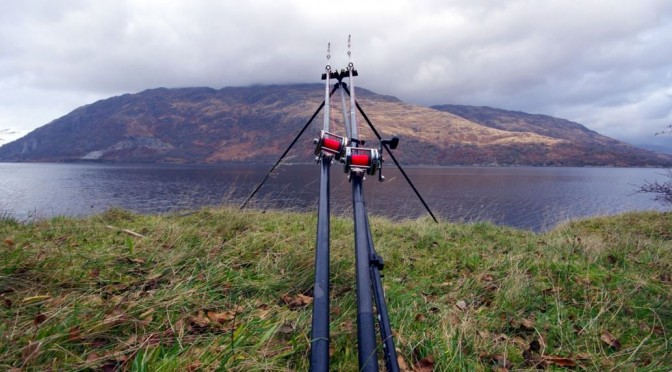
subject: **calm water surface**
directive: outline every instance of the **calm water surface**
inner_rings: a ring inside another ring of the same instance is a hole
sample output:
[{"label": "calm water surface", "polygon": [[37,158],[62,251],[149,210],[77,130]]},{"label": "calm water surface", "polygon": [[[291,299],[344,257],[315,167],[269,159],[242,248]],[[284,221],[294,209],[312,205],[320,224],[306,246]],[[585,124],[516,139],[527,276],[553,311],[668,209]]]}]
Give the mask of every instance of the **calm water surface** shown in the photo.
[{"label": "calm water surface", "polygon": [[[619,168],[480,168],[460,167],[432,168],[406,167],[406,171],[432,210],[440,219],[466,222],[484,220],[500,224],[538,231],[550,228],[567,219],[637,210],[662,209],[649,195],[633,193],[642,182],[666,179],[661,169]],[[56,215],[81,216],[100,212],[112,207],[121,207],[141,213],[169,212],[225,203],[239,204],[263,178],[269,169],[269,165],[229,165],[216,167],[137,165],[0,163],[0,214],[7,214],[22,220],[51,217]],[[302,210],[316,210],[319,170],[318,165],[287,165],[279,167],[250,204],[257,207]],[[426,216],[424,208],[398,171],[387,167],[384,171],[387,180],[381,184],[374,176],[367,179],[364,188],[368,212],[395,218]],[[339,163],[332,166],[332,212],[339,214],[351,213],[351,188]]]}]

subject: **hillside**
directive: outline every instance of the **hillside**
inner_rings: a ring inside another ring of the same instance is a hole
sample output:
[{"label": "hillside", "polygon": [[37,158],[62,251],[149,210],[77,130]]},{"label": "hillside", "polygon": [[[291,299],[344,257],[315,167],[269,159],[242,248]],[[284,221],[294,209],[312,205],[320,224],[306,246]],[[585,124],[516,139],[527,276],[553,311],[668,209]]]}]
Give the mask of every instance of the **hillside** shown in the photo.
[{"label": "hillside", "polygon": [[[274,162],[323,100],[322,84],[298,84],[247,87],[156,89],[109,98],[79,108],[15,141],[0,147],[0,161],[84,161],[185,163]],[[649,166],[672,165],[672,157],[637,148],[593,132],[579,124],[556,118],[480,107],[446,105],[432,108],[407,104],[393,97],[380,95],[364,89],[357,89],[357,99],[379,131],[385,136],[399,135],[402,141],[397,153],[403,164],[450,165],[548,165]],[[294,161],[311,161],[312,139],[319,131],[323,119],[320,115],[292,152]],[[332,116],[335,128],[342,128],[341,113],[335,112]],[[376,138],[365,128],[361,134],[373,146]],[[340,99],[337,93],[333,109],[338,108]],[[359,118],[360,125],[365,127],[364,119]]]}]

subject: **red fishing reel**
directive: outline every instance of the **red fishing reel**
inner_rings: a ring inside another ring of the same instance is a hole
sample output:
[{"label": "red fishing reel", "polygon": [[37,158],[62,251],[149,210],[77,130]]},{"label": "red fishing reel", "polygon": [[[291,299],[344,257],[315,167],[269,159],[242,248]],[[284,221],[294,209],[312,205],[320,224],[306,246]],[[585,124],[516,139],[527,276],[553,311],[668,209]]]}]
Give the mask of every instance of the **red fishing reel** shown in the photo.
[{"label": "red fishing reel", "polygon": [[340,136],[327,132],[323,130],[320,134],[320,138],[315,140],[316,145],[315,154],[316,155],[324,154],[329,156],[333,156],[337,161],[345,154],[345,150],[349,141],[344,137]]},{"label": "red fishing reel", "polygon": [[384,160],[382,156],[383,148],[394,149],[398,146],[399,138],[396,136],[389,140],[381,140],[379,148],[345,147],[345,157],[344,161],[345,165],[345,172],[363,172],[369,175],[374,175],[378,172],[380,182],[384,180],[382,173],[382,167]]},{"label": "red fishing reel", "polygon": [[366,174],[373,175],[379,170],[382,164],[382,158],[378,149],[355,147],[346,147],[345,152],[345,171],[360,172],[365,172]]}]

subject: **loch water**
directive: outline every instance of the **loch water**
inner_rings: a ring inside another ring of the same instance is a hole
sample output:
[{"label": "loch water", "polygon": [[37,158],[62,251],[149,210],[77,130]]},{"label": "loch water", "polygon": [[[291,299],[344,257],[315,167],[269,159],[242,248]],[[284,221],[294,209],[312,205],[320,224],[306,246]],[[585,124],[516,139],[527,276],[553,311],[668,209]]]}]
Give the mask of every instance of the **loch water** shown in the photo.
[{"label": "loch water", "polygon": [[[476,167],[404,167],[405,171],[436,216],[442,220],[465,222],[484,221],[537,231],[549,229],[566,220],[636,210],[662,210],[662,206],[649,195],[635,193],[639,186],[646,182],[666,180],[665,170],[652,168]],[[269,171],[270,165],[236,164],[217,166],[149,165],[127,165],[84,163],[0,163],[0,214],[24,221],[57,216],[84,216],[101,212],[112,207],[119,207],[141,213],[160,213],[192,210],[199,207],[226,204],[239,205]],[[310,211],[316,210],[319,179],[319,166],[310,164],[279,166],[252,201],[251,207]],[[368,177],[363,185],[368,213],[399,219],[428,215],[423,206],[397,168],[388,167],[383,170],[386,180],[382,183],[375,177]],[[347,215],[352,211],[351,187],[341,165],[333,164],[331,171],[331,209],[334,214]]]}]

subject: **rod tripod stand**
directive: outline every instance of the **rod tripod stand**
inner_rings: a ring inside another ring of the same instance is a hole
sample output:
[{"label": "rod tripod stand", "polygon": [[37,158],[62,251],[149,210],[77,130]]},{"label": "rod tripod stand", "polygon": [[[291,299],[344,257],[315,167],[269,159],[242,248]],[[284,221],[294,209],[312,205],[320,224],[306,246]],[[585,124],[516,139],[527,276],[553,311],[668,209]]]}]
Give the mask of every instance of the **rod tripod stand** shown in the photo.
[{"label": "rod tripod stand", "polygon": [[[383,179],[381,171],[383,146],[396,147],[399,141],[396,137],[390,140],[381,140],[379,149],[364,148],[357,134],[354,97],[342,80],[346,74],[327,71],[323,76],[324,80],[339,79],[334,89],[343,88],[351,98],[351,113],[349,121],[344,108],[344,120],[349,128],[350,138],[339,137],[330,133],[326,125],[317,141],[316,153],[321,164],[320,193],[320,201],[318,207],[318,229],[316,247],[314,297],[311,345],[311,371],[328,371],[329,329],[329,289],[329,168],[334,159],[343,161],[351,183],[354,220],[355,241],[358,350],[360,371],[378,371],[376,332],[373,307],[374,301],[377,310],[383,353],[387,370],[392,371],[399,370],[380,273],[384,266],[382,258],[376,254],[363,195],[363,182],[366,175],[374,175],[378,171],[379,179]],[[357,76],[351,64],[347,71],[347,77]],[[325,104],[325,124],[328,120],[328,105]],[[329,88],[325,87],[325,103],[329,97]]]},{"label": "rod tripod stand", "polygon": [[[332,71],[329,62],[330,57],[328,48],[326,69],[322,77],[325,82],[325,99],[277,162],[272,167],[268,174],[241,205],[241,210],[268,179],[272,173],[320,111],[324,108],[324,121],[320,137],[315,140],[315,154],[320,165],[320,178],[316,242],[310,365],[311,371],[327,371],[329,366],[329,296],[330,202],[330,168],[333,161],[341,161],[352,186],[352,197],[354,221],[356,274],[357,320],[359,371],[378,371],[378,348],[374,315],[374,302],[379,325],[383,355],[387,371],[398,371],[399,367],[380,274],[384,267],[383,260],[375,251],[363,193],[363,183],[366,175],[377,175],[382,182],[383,148],[388,153],[433,219],[437,220],[390,150],[396,148],[399,142],[397,137],[384,140],[380,135],[355,99],[353,77],[358,76],[352,62],[340,72]],[[330,126],[330,98],[340,87],[341,105],[347,136],[332,134]],[[379,148],[366,148],[359,138],[356,114],[356,108],[379,140]],[[347,115],[345,93],[350,97],[350,111]],[[339,81],[330,89],[333,78]],[[343,81],[347,76],[351,88]]]}]

